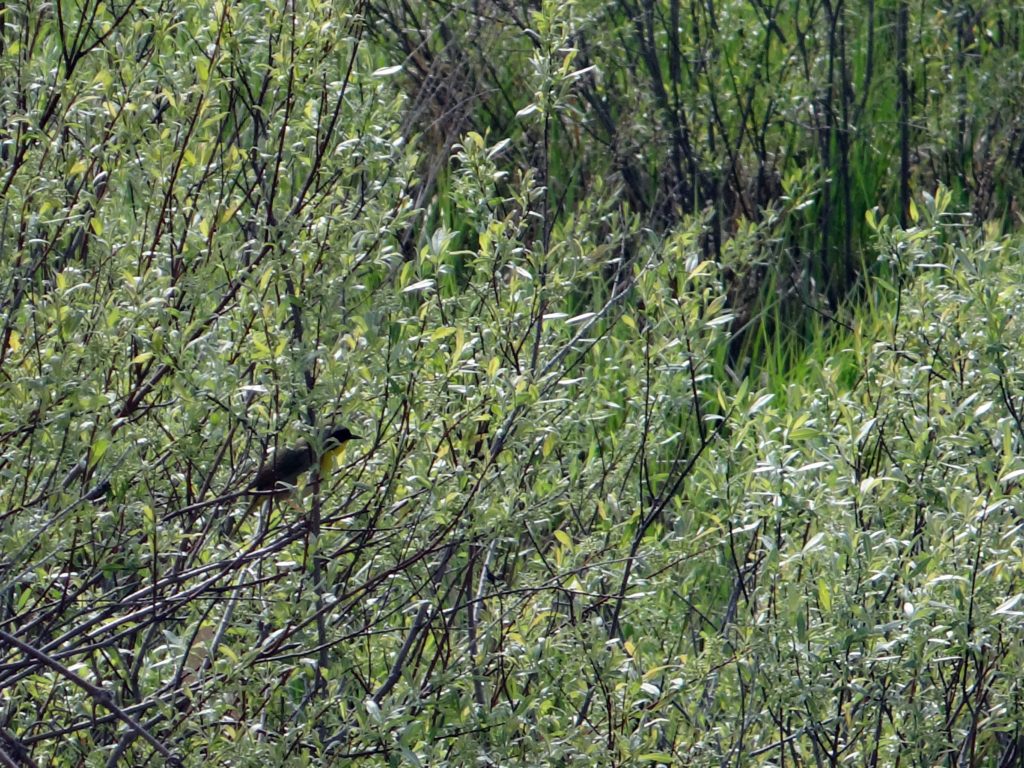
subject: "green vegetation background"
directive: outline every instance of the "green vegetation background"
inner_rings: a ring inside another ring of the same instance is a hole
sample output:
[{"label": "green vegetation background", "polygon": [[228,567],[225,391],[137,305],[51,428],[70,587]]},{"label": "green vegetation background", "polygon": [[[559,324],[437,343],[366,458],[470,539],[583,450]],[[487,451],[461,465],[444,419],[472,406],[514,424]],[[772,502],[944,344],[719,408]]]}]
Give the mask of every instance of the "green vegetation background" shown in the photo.
[{"label": "green vegetation background", "polygon": [[[13,766],[144,765],[1019,766],[1024,760],[1022,529],[1024,414],[1024,281],[1018,211],[1024,161],[1023,21],[1015,4],[878,0],[526,0],[217,2],[60,1],[0,3],[0,762]],[[289,499],[253,506],[243,492],[266,451],[315,435],[330,422],[363,434]]]}]

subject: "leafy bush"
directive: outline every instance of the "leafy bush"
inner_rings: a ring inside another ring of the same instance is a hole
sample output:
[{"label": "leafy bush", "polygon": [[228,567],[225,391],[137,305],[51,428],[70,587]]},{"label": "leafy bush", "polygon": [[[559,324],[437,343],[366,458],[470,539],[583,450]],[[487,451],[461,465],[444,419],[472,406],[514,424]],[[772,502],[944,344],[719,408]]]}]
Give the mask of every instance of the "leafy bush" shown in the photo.
[{"label": "leafy bush", "polygon": [[[592,144],[577,163],[587,114],[602,99],[648,99],[591,68],[627,23],[666,19],[627,13],[631,4],[547,3],[509,38],[510,26],[487,29],[528,91],[505,121],[483,124],[472,100],[434,134],[418,122],[424,102],[405,79],[415,63],[458,94],[446,72],[472,79],[425,46],[405,50],[404,75],[381,38],[400,48],[412,27],[389,5],[5,6],[0,240],[0,749],[9,764],[1012,764],[1021,748],[1018,488],[1024,403],[1019,395],[1020,241],[952,213],[959,201],[944,186],[904,212],[911,227],[897,228],[866,192],[856,205],[842,203],[865,248],[858,305],[831,304],[796,257],[790,281],[775,258],[788,258],[795,243],[814,250],[823,179],[793,169],[729,231],[715,195],[724,190],[710,147],[675,178],[657,176],[661,153],[640,116],[603,159]],[[247,492],[265,453],[342,423],[363,436],[301,479],[296,493],[265,500]],[[696,103],[671,106],[674,115],[707,115],[720,81],[751,53],[756,7],[729,6],[751,38],[718,42],[706,69],[693,68]],[[785,67],[769,38],[801,31],[811,41],[819,17],[757,32],[772,66]],[[741,273],[761,303],[738,300]],[[794,295],[815,311],[794,316]]]}]

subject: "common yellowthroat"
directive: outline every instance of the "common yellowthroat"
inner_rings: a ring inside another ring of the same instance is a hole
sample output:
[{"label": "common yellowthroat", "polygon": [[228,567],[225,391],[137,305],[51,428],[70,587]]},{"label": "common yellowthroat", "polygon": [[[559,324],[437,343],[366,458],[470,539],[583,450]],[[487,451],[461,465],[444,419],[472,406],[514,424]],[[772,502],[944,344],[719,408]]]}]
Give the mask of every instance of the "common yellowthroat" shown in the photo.
[{"label": "common yellowthroat", "polygon": [[165,522],[206,507],[215,506],[250,493],[253,497],[248,509],[249,513],[263,502],[285,496],[292,492],[299,477],[314,467],[314,462],[319,461],[322,472],[326,472],[328,463],[345,442],[361,438],[344,427],[329,427],[322,431],[319,441],[315,445],[304,439],[299,440],[294,446],[276,450],[260,465],[253,480],[241,491],[198,502],[170,512],[161,518]]},{"label": "common yellowthroat", "polygon": [[301,439],[293,446],[276,450],[261,464],[248,488],[249,491],[256,492],[258,499],[271,493],[276,496],[291,492],[300,476],[311,469],[319,459],[322,468],[347,441],[360,439],[360,436],[353,433],[346,427],[328,427],[322,433],[318,444],[311,444],[307,439]]}]

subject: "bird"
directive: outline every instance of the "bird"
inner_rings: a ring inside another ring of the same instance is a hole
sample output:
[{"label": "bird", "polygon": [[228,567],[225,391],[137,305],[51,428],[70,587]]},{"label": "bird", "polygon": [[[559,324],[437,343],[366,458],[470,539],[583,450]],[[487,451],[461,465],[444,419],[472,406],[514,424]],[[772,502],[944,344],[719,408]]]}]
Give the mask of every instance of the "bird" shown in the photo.
[{"label": "bird", "polygon": [[325,470],[327,465],[334,455],[346,442],[362,438],[345,427],[332,426],[323,430],[319,441],[312,443],[305,438],[301,439],[293,446],[275,450],[259,467],[247,490],[256,496],[255,501],[271,496],[283,496],[293,491],[298,478],[313,467],[319,458],[320,469]]},{"label": "bird", "polygon": [[[242,490],[220,496],[216,498],[195,503],[170,512],[161,518],[165,522],[206,507],[216,506],[244,495],[254,496],[246,511],[250,513],[262,503],[287,496],[293,491],[300,476],[311,469],[318,458],[321,472],[326,472],[330,462],[345,442],[362,438],[345,427],[328,427],[321,432],[319,441],[312,444],[305,438],[299,440],[294,446],[275,450],[259,467],[251,482]],[[93,490],[86,497],[92,497]]]}]

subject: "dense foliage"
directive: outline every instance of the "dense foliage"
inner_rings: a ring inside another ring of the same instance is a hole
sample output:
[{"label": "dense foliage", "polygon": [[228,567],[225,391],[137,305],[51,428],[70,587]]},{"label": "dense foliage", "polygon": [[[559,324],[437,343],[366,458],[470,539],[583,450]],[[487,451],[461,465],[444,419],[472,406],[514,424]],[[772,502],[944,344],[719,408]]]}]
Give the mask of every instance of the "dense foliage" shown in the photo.
[{"label": "dense foliage", "polygon": [[[1024,477],[1024,269],[1015,217],[1024,134],[1019,124],[1020,22],[1012,5],[912,7],[902,3],[791,2],[585,0],[537,3],[67,3],[0,5],[0,719],[0,761],[5,765],[839,765],[1017,765],[1023,760],[1021,482]],[[331,422],[361,434],[279,499],[253,498],[246,488],[266,452],[318,437]]]}]

